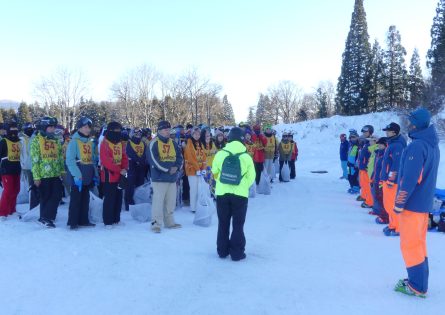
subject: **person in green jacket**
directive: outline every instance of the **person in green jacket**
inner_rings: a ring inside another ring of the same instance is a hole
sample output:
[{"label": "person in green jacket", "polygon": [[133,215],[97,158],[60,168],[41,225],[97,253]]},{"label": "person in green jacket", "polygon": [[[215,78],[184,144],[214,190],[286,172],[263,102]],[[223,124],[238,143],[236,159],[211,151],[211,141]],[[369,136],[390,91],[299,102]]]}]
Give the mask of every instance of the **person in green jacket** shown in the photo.
[{"label": "person in green jacket", "polygon": [[59,140],[54,136],[55,128],[57,124],[57,119],[52,117],[43,117],[39,123],[39,132],[33,139],[31,143],[31,149],[32,173],[35,186],[39,189],[40,199],[40,214],[39,223],[48,228],[55,228],[54,222],[57,213],[57,209],[62,197],[62,184],[61,177],[64,172],[64,165],[62,147]]},{"label": "person in green jacket", "polygon": [[[218,152],[215,157],[213,162],[212,169],[216,182],[216,197],[218,220],[217,251],[220,258],[225,258],[230,254],[232,261],[239,261],[246,258],[245,249],[246,241],[244,233],[244,226],[247,210],[248,203],[249,189],[255,180],[256,173],[253,161],[250,155],[246,152],[246,148],[243,143],[244,133],[241,128],[235,127],[230,130],[228,137],[228,142],[224,149]],[[228,184],[224,179],[225,175],[229,168],[224,163],[225,159],[238,154],[240,170],[238,177],[241,177],[239,184]],[[230,236],[230,225],[232,221],[232,232]]]}]

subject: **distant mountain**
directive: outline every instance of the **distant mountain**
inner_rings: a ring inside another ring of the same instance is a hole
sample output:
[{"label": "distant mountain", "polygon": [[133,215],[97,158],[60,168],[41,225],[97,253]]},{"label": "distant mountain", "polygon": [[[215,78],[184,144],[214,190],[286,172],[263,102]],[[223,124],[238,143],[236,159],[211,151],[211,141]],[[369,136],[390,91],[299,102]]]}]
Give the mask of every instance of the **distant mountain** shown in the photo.
[{"label": "distant mountain", "polygon": [[10,109],[11,108],[15,110],[17,110],[19,106],[20,102],[15,101],[11,100],[0,100],[0,108],[6,109]]}]

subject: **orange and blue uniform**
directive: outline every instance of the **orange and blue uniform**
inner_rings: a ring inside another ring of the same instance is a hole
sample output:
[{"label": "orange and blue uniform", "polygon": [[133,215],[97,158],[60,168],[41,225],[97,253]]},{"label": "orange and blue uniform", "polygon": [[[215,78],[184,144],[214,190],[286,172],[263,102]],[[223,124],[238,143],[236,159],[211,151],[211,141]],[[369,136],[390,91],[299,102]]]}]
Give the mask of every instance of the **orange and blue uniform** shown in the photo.
[{"label": "orange and blue uniform", "polygon": [[435,189],[440,158],[440,152],[438,146],[438,138],[434,125],[425,129],[412,132],[409,136],[414,140],[405,150],[401,158],[398,191],[395,205],[397,210],[403,210],[400,215],[400,244],[402,253],[408,273],[408,283],[411,289],[419,293],[426,293],[428,289],[428,276],[429,270],[426,245],[426,237],[428,225],[428,214],[432,208]]},{"label": "orange and blue uniform", "polygon": [[389,229],[393,230],[398,233],[399,231],[399,223],[398,216],[395,214],[394,209],[397,191],[397,187],[399,175],[399,170],[402,153],[406,146],[406,140],[400,135],[388,139],[388,146],[383,157],[381,177],[380,179],[383,186],[383,197],[384,207],[389,216]]}]

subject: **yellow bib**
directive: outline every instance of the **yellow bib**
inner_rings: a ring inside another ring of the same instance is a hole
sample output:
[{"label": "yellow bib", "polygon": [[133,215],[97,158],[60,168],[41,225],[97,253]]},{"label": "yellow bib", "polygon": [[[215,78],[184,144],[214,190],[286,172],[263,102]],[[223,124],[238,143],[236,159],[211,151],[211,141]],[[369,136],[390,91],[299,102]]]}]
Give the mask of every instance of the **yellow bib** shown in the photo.
[{"label": "yellow bib", "polygon": [[253,143],[245,143],[245,146],[247,150],[247,153],[252,157],[254,156],[255,146]]},{"label": "yellow bib", "polygon": [[78,148],[80,153],[80,157],[79,162],[83,164],[93,164],[93,158],[92,160],[93,153],[92,155],[93,150],[91,141],[89,141],[85,143],[78,139],[77,140]]},{"label": "yellow bib", "polygon": [[20,160],[20,142],[13,142],[5,138],[7,145],[8,161],[13,162],[19,162]]},{"label": "yellow bib", "polygon": [[133,143],[135,142],[130,141],[130,144],[133,149],[136,153],[138,157],[141,157],[143,155],[144,151],[144,146],[145,146],[143,141],[142,141],[138,144]]},{"label": "yellow bib", "polygon": [[168,143],[163,143],[162,141],[158,140],[158,147],[159,157],[161,162],[175,162],[176,160],[176,151],[172,139],[168,139]]},{"label": "yellow bib", "polygon": [[267,141],[266,147],[265,148],[265,152],[270,153],[274,153],[275,151],[276,140],[274,136],[270,136],[272,137],[266,137]]},{"label": "yellow bib", "polygon": [[39,141],[42,160],[54,160],[58,159],[58,148],[56,140],[51,140],[44,137],[40,136]]},{"label": "yellow bib", "polygon": [[292,143],[288,142],[289,143],[283,143],[281,144],[283,152],[286,154],[287,154],[291,153],[292,149]]},{"label": "yellow bib", "polygon": [[107,140],[106,140],[112,152],[113,156],[113,164],[118,165],[120,165],[122,161],[122,143],[113,144],[113,143]]}]

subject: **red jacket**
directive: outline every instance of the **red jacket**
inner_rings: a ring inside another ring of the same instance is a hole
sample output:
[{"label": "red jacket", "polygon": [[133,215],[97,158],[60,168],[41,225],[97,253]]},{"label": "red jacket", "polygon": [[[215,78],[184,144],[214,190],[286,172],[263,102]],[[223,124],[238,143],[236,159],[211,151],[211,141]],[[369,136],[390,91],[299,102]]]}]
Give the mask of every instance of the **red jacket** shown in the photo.
[{"label": "red jacket", "polygon": [[296,160],[298,156],[298,148],[296,142],[293,142],[294,145],[292,153],[291,160],[292,161]]},{"label": "red jacket", "polygon": [[[128,169],[128,159],[124,148],[121,142],[116,147],[117,151],[115,152],[122,157],[120,163],[116,163],[113,158],[113,151],[110,145],[114,145],[105,138],[101,143],[100,152],[101,172],[100,174],[101,178],[101,182],[118,183],[120,179],[120,173],[122,169]],[[119,152],[119,147],[120,149],[120,155]]]},{"label": "red jacket", "polygon": [[262,134],[259,135],[253,134],[251,139],[254,144],[254,154],[253,158],[254,162],[261,163],[265,162],[265,151],[264,149],[267,144],[267,138]]}]

